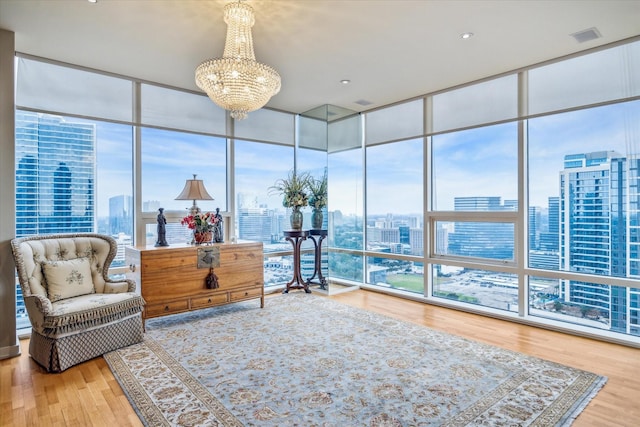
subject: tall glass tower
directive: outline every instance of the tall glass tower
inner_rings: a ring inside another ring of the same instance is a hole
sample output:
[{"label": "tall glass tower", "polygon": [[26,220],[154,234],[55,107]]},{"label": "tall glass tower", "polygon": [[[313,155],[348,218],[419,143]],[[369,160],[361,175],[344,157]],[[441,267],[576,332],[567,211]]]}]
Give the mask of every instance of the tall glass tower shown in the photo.
[{"label": "tall glass tower", "polygon": [[[626,157],[614,151],[600,151],[565,156],[564,169],[560,175],[560,268],[564,270],[619,277],[627,277],[627,230],[625,217],[626,207]],[[599,310],[602,314],[609,317],[611,330],[626,332],[627,320],[627,288],[575,281],[563,280],[560,289],[560,297],[566,301]]]},{"label": "tall glass tower", "polygon": [[61,117],[29,112],[16,111],[16,237],[36,234],[49,234],[67,232],[94,232],[95,202],[94,194],[95,170],[95,144],[96,134],[95,125],[67,121]]}]

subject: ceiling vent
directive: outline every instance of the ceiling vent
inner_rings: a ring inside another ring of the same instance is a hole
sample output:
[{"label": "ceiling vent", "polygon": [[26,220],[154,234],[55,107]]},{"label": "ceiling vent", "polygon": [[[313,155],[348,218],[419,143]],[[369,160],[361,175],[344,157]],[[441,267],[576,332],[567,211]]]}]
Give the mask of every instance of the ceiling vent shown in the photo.
[{"label": "ceiling vent", "polygon": [[594,27],[588,29],[571,34],[571,35],[578,43],[582,43],[597,39],[602,37],[599,31]]},{"label": "ceiling vent", "polygon": [[355,103],[360,105],[363,106],[367,106],[372,104],[373,103],[367,100],[361,99],[362,100],[355,101]]}]

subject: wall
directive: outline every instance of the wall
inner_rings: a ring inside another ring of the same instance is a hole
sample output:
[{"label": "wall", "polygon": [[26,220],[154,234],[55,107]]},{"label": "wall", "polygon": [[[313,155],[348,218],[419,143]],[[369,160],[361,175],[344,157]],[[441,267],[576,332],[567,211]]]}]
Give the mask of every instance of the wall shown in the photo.
[{"label": "wall", "polygon": [[15,33],[0,29],[0,151],[2,155],[0,159],[0,359],[16,356],[21,354],[16,332],[16,319],[15,306],[16,302],[15,281],[15,265],[11,254],[10,241],[15,236],[15,193],[14,160],[15,156],[14,139],[15,132],[14,87],[14,61],[15,39]]}]

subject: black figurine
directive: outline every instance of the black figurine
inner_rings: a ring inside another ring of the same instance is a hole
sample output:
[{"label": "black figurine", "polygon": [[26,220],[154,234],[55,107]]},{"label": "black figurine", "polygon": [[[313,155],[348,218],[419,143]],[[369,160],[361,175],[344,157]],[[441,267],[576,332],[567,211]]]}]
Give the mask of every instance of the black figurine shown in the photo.
[{"label": "black figurine", "polygon": [[220,213],[220,208],[216,208],[215,218],[217,219],[214,230],[214,242],[218,243],[222,243],[224,241],[223,218],[221,214]]},{"label": "black figurine", "polygon": [[160,247],[169,246],[166,240],[166,222],[167,224],[166,218],[163,213],[164,208],[159,208],[159,212],[157,216],[157,236],[158,234],[157,240],[154,247]]}]

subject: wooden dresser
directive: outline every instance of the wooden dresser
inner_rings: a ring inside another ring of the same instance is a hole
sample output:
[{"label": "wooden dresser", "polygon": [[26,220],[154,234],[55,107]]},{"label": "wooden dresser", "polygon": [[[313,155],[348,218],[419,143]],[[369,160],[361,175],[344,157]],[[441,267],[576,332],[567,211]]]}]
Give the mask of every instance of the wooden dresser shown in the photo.
[{"label": "wooden dresser", "polygon": [[[125,256],[128,269],[127,277],[135,281],[146,304],[143,315],[144,319],[226,304],[246,300],[260,298],[260,306],[264,306],[263,246],[261,242],[240,241],[236,243],[218,243],[204,246],[182,245],[172,245],[168,247],[125,247]],[[218,289],[207,289],[206,279],[212,265],[218,280]]]}]

